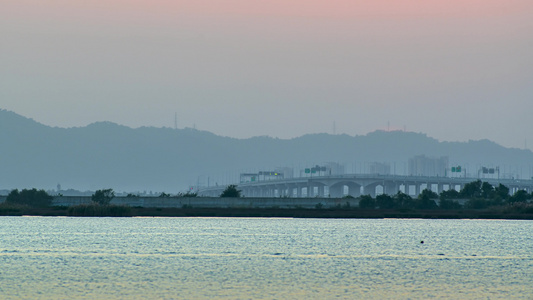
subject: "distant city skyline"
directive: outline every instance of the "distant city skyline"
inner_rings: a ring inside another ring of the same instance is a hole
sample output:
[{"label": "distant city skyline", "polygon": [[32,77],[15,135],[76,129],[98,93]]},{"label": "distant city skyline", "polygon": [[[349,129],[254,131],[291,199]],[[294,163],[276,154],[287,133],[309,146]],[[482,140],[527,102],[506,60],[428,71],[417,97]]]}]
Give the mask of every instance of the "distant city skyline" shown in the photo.
[{"label": "distant city skyline", "polygon": [[43,3],[21,0],[5,0],[0,11],[0,107],[50,126],[79,127],[99,121],[108,121],[134,128],[144,126],[177,128],[194,127],[220,135],[241,138],[266,135],[286,139],[314,133],[361,135],[377,130],[404,130],[424,133],[441,141],[462,141],[488,139],[506,147],[532,149],[533,73],[533,2],[526,0],[448,0],[422,1],[414,0],[384,1],[293,1],[289,3],[276,0],[261,2],[232,0],[164,1],[140,1],[98,0],[82,3],[53,0]]}]

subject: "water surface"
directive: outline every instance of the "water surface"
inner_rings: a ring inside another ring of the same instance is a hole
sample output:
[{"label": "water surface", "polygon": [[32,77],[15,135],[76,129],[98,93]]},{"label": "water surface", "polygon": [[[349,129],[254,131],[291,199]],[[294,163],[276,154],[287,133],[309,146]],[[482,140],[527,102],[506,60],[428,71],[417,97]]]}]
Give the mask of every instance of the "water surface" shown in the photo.
[{"label": "water surface", "polygon": [[367,298],[398,299],[438,297],[447,298],[516,298],[531,299],[533,292],[533,221],[477,220],[409,220],[396,219],[374,220],[352,219],[198,218],[73,218],[51,217],[0,217],[0,298],[47,299],[200,299],[204,298],[239,299],[344,299]]}]

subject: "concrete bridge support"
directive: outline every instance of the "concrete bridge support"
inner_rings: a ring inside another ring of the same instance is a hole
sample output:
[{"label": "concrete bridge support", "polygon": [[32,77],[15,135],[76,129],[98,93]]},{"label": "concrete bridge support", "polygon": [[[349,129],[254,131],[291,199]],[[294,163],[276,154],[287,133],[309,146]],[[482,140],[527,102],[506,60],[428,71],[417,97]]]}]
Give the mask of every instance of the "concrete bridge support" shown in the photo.
[{"label": "concrete bridge support", "polygon": [[415,184],[414,196],[418,196],[421,192],[421,185],[417,183],[418,184]]},{"label": "concrete bridge support", "polygon": [[437,193],[439,194],[443,192],[444,190],[444,184],[440,183],[441,184],[437,184]]},{"label": "concrete bridge support", "polygon": [[348,195],[355,197],[359,197],[361,194],[361,185],[356,184],[355,182],[346,181],[344,182],[339,182],[329,186],[328,185],[329,195],[334,198],[339,198]]},{"label": "concrete bridge support", "polygon": [[348,195],[352,196],[353,197],[357,197],[361,196],[361,185],[360,185],[353,183],[348,185]]},{"label": "concrete bridge support", "polygon": [[397,194],[400,189],[400,188],[399,184],[395,182],[390,182],[392,183],[385,184],[384,187],[384,194],[393,195]]},{"label": "concrete bridge support", "polygon": [[302,194],[303,187],[301,186],[297,186],[296,189],[296,196],[297,198],[301,198],[303,197]]},{"label": "concrete bridge support", "polygon": [[[243,192],[246,197],[274,197],[278,196],[301,197],[307,196],[312,197],[318,196],[323,197],[331,196],[337,198],[348,194],[356,197],[362,194],[369,194],[375,197],[377,189],[380,193],[383,187],[383,193],[391,195],[395,194],[400,190],[407,194],[415,197],[419,195],[422,189],[426,187],[437,193],[441,193],[445,190],[454,190],[459,191],[467,184],[477,179],[475,178],[426,177],[418,176],[386,176],[365,174],[367,175],[354,175],[322,176],[310,178],[297,178],[284,180],[266,181],[240,184],[239,187]],[[486,181],[495,186],[500,183],[510,188],[510,193],[514,193],[518,190],[525,190],[530,193],[533,189],[533,180],[501,179],[490,179]],[[226,187],[216,185],[198,191],[200,196],[205,196],[218,197]],[[360,193],[363,187],[364,192]]]},{"label": "concrete bridge support", "polygon": [[363,194],[365,195],[369,195],[374,198],[376,197],[376,187],[380,184],[373,183],[368,185],[367,185],[363,187]]},{"label": "concrete bridge support", "polygon": [[405,184],[407,183],[402,183],[400,187],[399,186],[399,191],[400,189],[403,193],[408,195],[409,193],[409,185]]},{"label": "concrete bridge support", "polygon": [[326,194],[326,190],[325,186],[317,186],[317,193],[318,197],[322,198],[327,196]]},{"label": "concrete bridge support", "polygon": [[333,198],[340,198],[344,196],[344,189],[345,185],[343,184],[337,184],[339,185],[334,185],[329,187],[329,195]]},{"label": "concrete bridge support", "polygon": [[411,185],[407,183],[404,183],[404,193],[408,195],[412,194],[411,193],[410,190]]},{"label": "concrete bridge support", "polygon": [[324,197],[328,195],[325,195],[325,189],[323,184],[317,183],[311,183],[308,187],[308,196],[306,197]]}]

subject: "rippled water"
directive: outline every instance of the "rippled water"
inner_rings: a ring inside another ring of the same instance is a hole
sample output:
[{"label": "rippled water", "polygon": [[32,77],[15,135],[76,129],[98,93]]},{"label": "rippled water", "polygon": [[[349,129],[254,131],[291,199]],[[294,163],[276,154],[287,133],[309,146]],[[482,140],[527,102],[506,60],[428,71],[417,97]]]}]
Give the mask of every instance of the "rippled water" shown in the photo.
[{"label": "rippled water", "polygon": [[11,299],[118,299],[191,299],[214,298],[243,299],[285,299],[426,298],[431,297],[454,298],[516,298],[531,299],[533,295],[533,221],[451,220],[379,220],[219,218],[71,218],[49,217],[0,217],[0,298]]}]

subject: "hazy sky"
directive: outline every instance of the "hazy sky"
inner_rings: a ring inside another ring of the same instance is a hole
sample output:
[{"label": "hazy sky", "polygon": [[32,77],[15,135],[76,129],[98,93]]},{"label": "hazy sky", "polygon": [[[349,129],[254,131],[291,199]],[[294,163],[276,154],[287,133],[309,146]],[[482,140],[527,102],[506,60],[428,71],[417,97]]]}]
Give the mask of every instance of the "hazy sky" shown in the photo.
[{"label": "hazy sky", "polygon": [[195,127],[218,134],[241,138],[262,135],[289,138],[309,133],[332,132],[336,123],[336,133],[365,134],[376,129],[402,129],[425,133],[440,140],[459,141],[488,138],[505,146],[533,148],[533,0],[323,0],[314,1],[248,0],[93,0],[89,1],[55,0],[2,0],[0,7],[0,108],[11,110],[47,125],[64,127],[83,126],[93,122],[106,120],[133,127],[146,126],[173,127],[175,111],[178,117],[178,127]]}]

